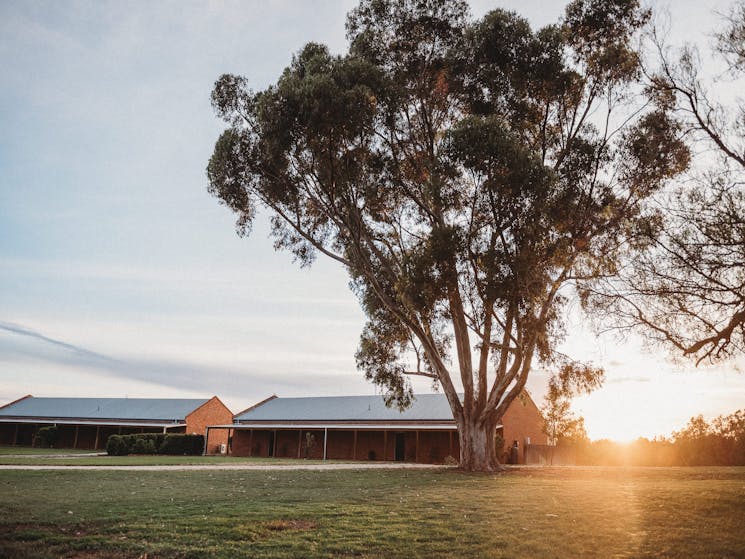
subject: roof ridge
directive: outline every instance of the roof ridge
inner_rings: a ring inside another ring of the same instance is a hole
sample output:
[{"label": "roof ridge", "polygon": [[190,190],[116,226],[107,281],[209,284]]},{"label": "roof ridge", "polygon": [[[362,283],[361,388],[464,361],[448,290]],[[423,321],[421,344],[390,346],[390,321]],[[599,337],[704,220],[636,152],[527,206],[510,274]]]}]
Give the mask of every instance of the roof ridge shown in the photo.
[{"label": "roof ridge", "polygon": [[268,402],[280,398],[275,394],[272,395],[257,403],[233,415],[234,418],[239,416],[252,410]]},{"label": "roof ridge", "polygon": [[32,394],[28,394],[24,396],[8,403],[1,406],[0,405],[0,410],[1,410],[8,407],[18,403],[29,398],[34,398]]}]

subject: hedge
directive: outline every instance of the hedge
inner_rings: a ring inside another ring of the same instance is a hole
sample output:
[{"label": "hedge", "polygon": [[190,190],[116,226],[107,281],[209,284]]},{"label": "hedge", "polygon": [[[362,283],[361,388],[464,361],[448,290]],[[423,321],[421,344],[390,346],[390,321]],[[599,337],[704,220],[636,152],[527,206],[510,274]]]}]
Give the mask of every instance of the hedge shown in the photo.
[{"label": "hedge", "polygon": [[202,455],[204,448],[204,435],[171,434],[167,434],[157,453],[172,455]]},{"label": "hedge", "polygon": [[124,436],[120,435],[110,435],[107,441],[106,450],[108,455],[115,456],[121,456],[129,454],[129,448],[128,444],[124,440]]},{"label": "hedge", "polygon": [[111,435],[107,441],[106,450],[109,455],[116,456],[122,456],[132,454],[155,454],[178,455],[201,455],[203,451],[204,441],[203,435],[147,433],[142,434],[120,435]]},{"label": "hedge", "polygon": [[47,426],[39,429],[34,442],[34,446],[49,448],[54,447],[58,439],[58,430],[57,426]]}]

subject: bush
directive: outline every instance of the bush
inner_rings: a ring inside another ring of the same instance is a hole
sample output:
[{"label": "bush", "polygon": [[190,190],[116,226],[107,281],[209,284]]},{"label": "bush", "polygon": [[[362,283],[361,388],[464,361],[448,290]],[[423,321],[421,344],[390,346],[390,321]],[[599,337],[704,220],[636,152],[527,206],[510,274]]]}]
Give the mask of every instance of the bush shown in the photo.
[{"label": "bush", "polygon": [[120,435],[111,435],[108,440],[106,450],[109,455],[118,456],[124,456],[130,454],[156,454],[164,439],[165,435],[161,433],[138,433],[140,434]]},{"label": "bush", "polygon": [[58,430],[57,426],[47,426],[39,429],[36,435],[35,446],[46,448],[53,448],[58,439]]},{"label": "bush", "polygon": [[165,436],[163,433],[144,433],[140,434],[126,435],[131,441],[130,445],[132,453],[140,453],[133,450],[135,444],[139,441],[145,441],[147,446],[151,446],[148,443],[152,444],[153,448],[153,454],[157,453],[164,440]]},{"label": "bush", "polygon": [[118,435],[110,435],[107,441],[106,450],[108,455],[115,456],[124,456],[129,454],[129,446],[127,442],[124,438],[124,436]]},{"label": "bush", "polygon": [[130,451],[131,454],[148,455],[156,454],[156,448],[154,442],[151,438],[139,437],[135,438]]},{"label": "bush", "polygon": [[204,437],[200,435],[170,434],[166,435],[161,433],[142,433],[127,435],[112,435],[108,438],[106,449],[108,454],[114,456],[124,456],[130,454],[155,454],[178,455],[199,455],[203,454]]},{"label": "bush", "polygon": [[204,435],[174,434],[169,434],[164,437],[163,443],[158,450],[158,454],[177,455],[202,455],[204,447]]}]

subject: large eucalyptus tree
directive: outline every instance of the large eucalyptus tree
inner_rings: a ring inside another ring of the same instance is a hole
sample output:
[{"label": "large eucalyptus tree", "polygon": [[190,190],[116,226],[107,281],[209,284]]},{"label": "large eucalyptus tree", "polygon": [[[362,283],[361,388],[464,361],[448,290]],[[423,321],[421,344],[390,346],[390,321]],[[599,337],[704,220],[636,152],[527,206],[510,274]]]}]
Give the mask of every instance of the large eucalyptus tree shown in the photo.
[{"label": "large eucalyptus tree", "polygon": [[446,394],[458,427],[462,468],[487,471],[499,468],[494,446],[495,428],[509,404],[520,395],[535,363],[593,374],[591,369],[555,352],[564,332],[563,316],[568,298],[583,281],[616,274],[617,265],[650,221],[642,204],[664,181],[687,166],[688,151],[677,138],[677,125],[662,111],[648,109],[639,89],[639,55],[634,48],[635,37],[650,15],[633,0],[574,0],[559,23],[535,30],[517,14],[497,9],[474,21],[465,2],[457,0],[364,0],[348,16],[349,53],[334,57],[325,46],[309,43],[298,53],[273,86],[254,93],[245,78],[226,74],[216,82],[212,98],[217,114],[230,125],[218,140],[207,170],[211,192],[236,213],[239,233],[247,234],[258,210],[270,212],[275,247],[290,250],[304,266],[320,253],[344,266],[367,317],[356,358],[366,378],[383,387],[387,403],[405,407],[413,396],[407,374],[429,376]]}]

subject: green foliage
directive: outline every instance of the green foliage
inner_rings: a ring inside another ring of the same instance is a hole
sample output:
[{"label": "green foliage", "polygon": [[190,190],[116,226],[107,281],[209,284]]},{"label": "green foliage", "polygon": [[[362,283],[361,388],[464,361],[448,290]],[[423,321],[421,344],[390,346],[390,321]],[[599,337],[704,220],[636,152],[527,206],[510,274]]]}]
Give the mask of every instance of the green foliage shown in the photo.
[{"label": "green foliage", "polygon": [[136,437],[131,447],[130,453],[133,454],[141,455],[156,454],[156,448],[153,440],[140,437]]},{"label": "green foliage", "polygon": [[107,441],[106,448],[107,454],[111,456],[124,456],[129,454],[129,446],[122,435],[110,435]]},{"label": "green foliage", "polygon": [[672,436],[679,462],[684,465],[745,465],[745,409],[739,410],[728,416],[719,416],[709,423],[705,421],[702,416],[692,417],[685,428],[676,432]]},{"label": "green foliage", "polygon": [[[247,234],[259,206],[270,211],[275,248],[289,250],[302,265],[309,265],[319,252],[344,266],[368,319],[355,360],[367,378],[381,387],[387,404],[405,407],[413,401],[409,373],[428,377],[445,392],[459,428],[492,430],[510,403],[522,392],[535,360],[554,369],[561,367],[555,351],[564,334],[565,292],[614,276],[640,230],[649,230],[645,201],[688,164],[674,116],[647,108],[642,98],[636,38],[650,15],[634,0],[573,0],[559,23],[535,30],[518,14],[497,9],[475,21],[464,1],[364,0],[347,17],[349,52],[334,57],[324,45],[310,43],[297,53],[275,84],[262,91],[252,92],[245,77],[220,76],[211,95],[216,113],[229,125],[217,142],[207,168],[209,191],[236,214],[238,232]],[[461,446],[464,468],[475,467],[477,449]],[[493,470],[496,461],[489,455],[476,467]],[[600,110],[608,112],[604,127],[591,120]]]},{"label": "green foliage", "polygon": [[571,399],[580,394],[587,394],[600,387],[604,381],[604,370],[589,365],[565,360],[556,373],[549,378],[548,389],[541,409],[544,420],[543,431],[547,436],[551,444],[582,444],[588,440],[584,424],[584,418],[575,416],[571,409]]},{"label": "green foliage", "polygon": [[36,435],[34,443],[35,446],[49,448],[53,448],[58,440],[59,434],[57,426],[47,426],[39,429]]},{"label": "green foliage", "polygon": [[204,448],[204,435],[182,434],[167,434],[158,450],[158,454],[173,455],[202,455]]},{"label": "green foliage", "polygon": [[125,456],[131,454],[199,455],[203,454],[204,437],[200,435],[149,433],[139,433],[128,435],[111,435],[108,440],[106,448],[109,455],[118,456]]}]

